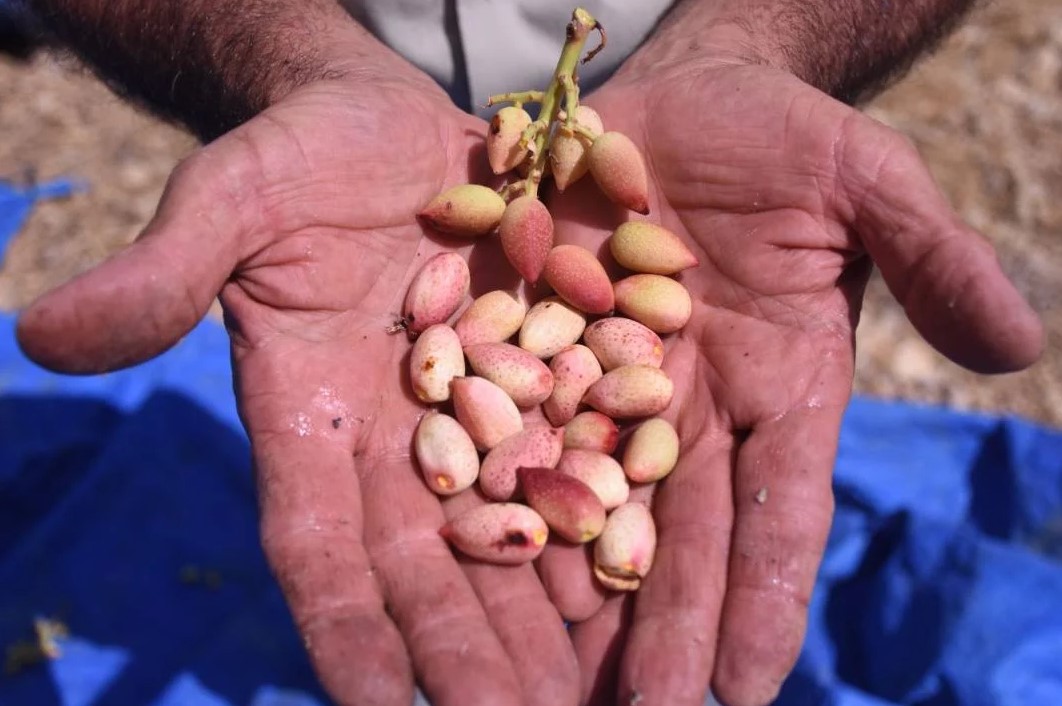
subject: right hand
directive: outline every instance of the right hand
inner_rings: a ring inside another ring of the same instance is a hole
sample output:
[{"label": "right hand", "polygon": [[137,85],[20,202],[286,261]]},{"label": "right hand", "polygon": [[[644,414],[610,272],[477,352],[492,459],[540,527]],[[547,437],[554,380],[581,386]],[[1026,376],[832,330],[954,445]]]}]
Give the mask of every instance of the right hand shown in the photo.
[{"label": "right hand", "polygon": [[[219,292],[230,334],[239,409],[251,442],[259,490],[262,544],[324,686],[340,704],[404,704],[413,699],[414,676],[434,705],[573,704],[578,698],[578,664],[563,624],[530,566],[502,567],[459,562],[437,533],[446,517],[477,501],[468,495],[441,502],[424,484],[411,457],[411,439],[423,410],[405,384],[409,342],[385,330],[399,316],[407,285],[422,263],[445,246],[426,238],[414,215],[429,199],[450,185],[483,180],[470,166],[483,163],[484,122],[461,112],[426,76],[339,79],[305,86],[189,158],[173,173],[155,217],[138,240],[114,258],[38,300],[21,317],[18,334],[27,355],[48,368],[70,372],[101,372],[139,363],[171,347],[201,319]],[[498,271],[502,256],[489,248],[472,270]]]},{"label": "right hand", "polygon": [[[652,503],[659,534],[655,564],[636,595],[602,598],[588,581],[579,586],[559,570],[579,561],[574,552],[544,554],[546,585],[563,614],[579,623],[570,631],[583,669],[584,691],[596,702],[700,706],[710,683],[719,700],[732,706],[770,704],[798,657],[804,638],[808,608],[833,516],[832,473],[843,413],[851,395],[856,324],[872,261],[925,339],[956,362],[981,373],[1004,372],[1032,365],[1043,349],[1043,331],[1037,316],[1003,274],[989,244],[953,213],[913,148],[897,134],[776,67],[736,62],[725,56],[704,62],[648,62],[619,74],[589,98],[608,128],[628,134],[645,155],[650,185],[651,221],[664,225],[686,241],[701,263],[680,276],[693,298],[693,315],[682,331],[667,338],[665,366],[677,386],[668,412],[684,443],[676,470],[658,485]],[[553,200],[559,239],[598,250],[624,214],[606,201],[589,178]]]}]

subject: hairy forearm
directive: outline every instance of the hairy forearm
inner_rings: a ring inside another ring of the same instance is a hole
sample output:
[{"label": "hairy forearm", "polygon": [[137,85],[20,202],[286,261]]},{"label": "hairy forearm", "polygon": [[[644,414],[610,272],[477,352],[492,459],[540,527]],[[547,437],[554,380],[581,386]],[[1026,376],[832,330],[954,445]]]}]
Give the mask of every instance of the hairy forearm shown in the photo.
[{"label": "hairy forearm", "polygon": [[691,57],[723,47],[735,59],[757,61],[786,68],[810,84],[846,102],[855,103],[872,95],[894,78],[907,70],[915,59],[945,37],[975,4],[975,0],[684,0],[677,3],[642,49],[649,56],[639,58],[649,62],[661,60],[665,52],[673,58],[682,52]]},{"label": "hairy forearm", "polygon": [[[246,120],[298,86],[342,72],[342,63],[333,59],[341,42],[345,54],[384,52],[333,0],[26,0],[32,11],[58,40],[76,52],[118,92],[143,103],[156,112],[183,123],[203,139],[211,139]],[[345,56],[353,65],[358,57]]]}]

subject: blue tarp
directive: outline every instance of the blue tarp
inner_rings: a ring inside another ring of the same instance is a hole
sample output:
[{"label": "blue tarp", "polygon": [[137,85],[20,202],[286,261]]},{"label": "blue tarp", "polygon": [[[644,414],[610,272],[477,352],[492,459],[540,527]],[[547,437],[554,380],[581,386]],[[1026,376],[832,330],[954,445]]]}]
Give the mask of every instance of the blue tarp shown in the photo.
[{"label": "blue tarp", "polygon": [[[248,446],[235,414],[225,333],[206,321],[166,355],[135,369],[93,378],[69,378],[43,372],[24,359],[14,343],[14,316],[0,314],[0,645],[32,638],[35,617],[62,621],[71,634],[59,640],[62,657],[0,677],[0,705],[67,706],[259,706],[328,704],[317,687],[258,545]],[[784,706],[1043,706],[1062,703],[1062,433],[1023,421],[856,398],[845,417],[836,471],[837,514],[813,603],[806,648],[778,703]],[[11,203],[24,214],[30,194],[0,186],[0,226],[17,227]]]}]

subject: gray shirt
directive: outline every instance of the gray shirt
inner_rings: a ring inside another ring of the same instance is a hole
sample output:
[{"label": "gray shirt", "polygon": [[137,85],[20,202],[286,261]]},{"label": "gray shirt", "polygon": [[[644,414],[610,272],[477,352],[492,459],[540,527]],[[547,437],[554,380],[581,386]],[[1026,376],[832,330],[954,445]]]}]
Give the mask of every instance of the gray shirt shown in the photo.
[{"label": "gray shirt", "polygon": [[[465,0],[342,0],[351,14],[379,39],[434,78],[461,107],[485,115],[494,111],[482,108],[491,93],[546,89],[564,41],[566,25],[575,6],[585,7],[606,28],[608,39],[606,50],[580,69],[580,84],[585,92],[604,81],[640,44],[674,0]],[[593,34],[586,46],[595,47],[598,38]]]}]

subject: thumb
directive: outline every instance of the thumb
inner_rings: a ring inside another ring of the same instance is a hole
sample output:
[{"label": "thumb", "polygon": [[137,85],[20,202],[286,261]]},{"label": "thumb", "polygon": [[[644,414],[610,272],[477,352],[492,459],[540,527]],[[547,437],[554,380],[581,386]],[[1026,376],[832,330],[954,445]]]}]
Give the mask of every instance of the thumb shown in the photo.
[{"label": "thumb", "polygon": [[233,181],[233,162],[225,160],[225,145],[216,142],[181,163],[171,175],[154,218],[133,244],[100,265],[42,296],[20,315],[17,328],[18,343],[28,357],[46,368],[65,373],[97,373],[133,365],[158,355],[175,344],[201,320],[236,264],[239,228],[238,192],[224,188]]},{"label": "thumb", "polygon": [[992,246],[982,236],[959,220],[934,182],[913,145],[892,130],[860,114],[847,122],[838,162],[842,206],[894,296],[902,304],[910,321],[930,344],[953,361],[979,373],[1007,372],[1026,368],[1040,358],[1045,344],[1042,326],[1037,315],[1002,272]]}]

